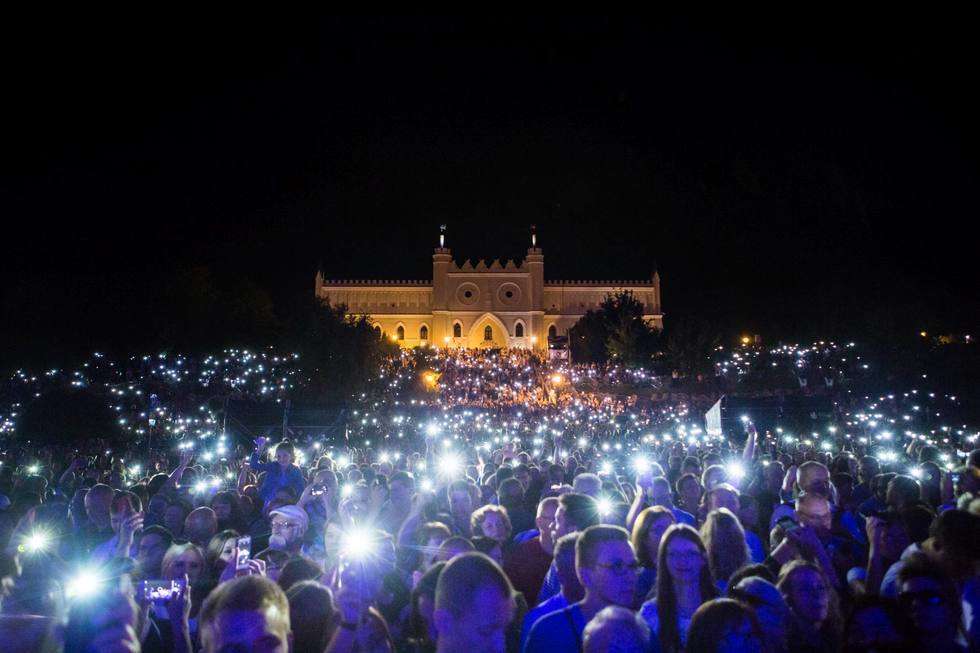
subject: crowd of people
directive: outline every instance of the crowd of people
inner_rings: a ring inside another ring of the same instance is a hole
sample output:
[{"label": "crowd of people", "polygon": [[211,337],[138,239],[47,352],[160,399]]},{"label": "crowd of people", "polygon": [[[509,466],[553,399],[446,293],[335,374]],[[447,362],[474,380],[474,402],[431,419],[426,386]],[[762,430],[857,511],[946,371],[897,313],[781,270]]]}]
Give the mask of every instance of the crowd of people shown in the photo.
[{"label": "crowd of people", "polygon": [[[512,651],[966,651],[980,644],[980,458],[976,431],[957,420],[958,398],[924,388],[866,395],[835,381],[834,414],[817,430],[809,418],[759,431],[748,413],[734,433],[710,434],[690,407],[599,393],[589,378],[653,388],[642,371],[612,372],[548,361],[528,351],[426,350],[394,355],[379,372],[377,393],[356,397],[342,434],[297,429],[253,438],[222,428],[221,404],[230,394],[258,401],[282,401],[303,376],[296,356],[229,350],[224,356],[135,358],[123,366],[96,358],[77,373],[15,374],[3,391],[3,458],[0,467],[0,643],[10,651]],[[111,403],[129,440],[99,438],[37,446],[13,437],[19,411],[57,381],[98,386]],[[833,355],[858,360],[851,347],[837,348],[792,348],[780,355],[800,370]]]}]

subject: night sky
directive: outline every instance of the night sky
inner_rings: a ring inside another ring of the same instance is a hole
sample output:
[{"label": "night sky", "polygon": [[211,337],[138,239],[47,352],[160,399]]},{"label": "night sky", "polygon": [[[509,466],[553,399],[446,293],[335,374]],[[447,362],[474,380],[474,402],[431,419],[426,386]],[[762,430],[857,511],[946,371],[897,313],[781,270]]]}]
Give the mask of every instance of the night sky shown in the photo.
[{"label": "night sky", "polygon": [[970,329],[978,322],[976,242],[967,234],[977,215],[976,37],[965,17],[862,16],[717,15],[707,19],[348,19],[318,22],[307,17],[154,17],[122,25],[116,20],[12,25],[4,44],[4,133],[0,163],[0,213],[3,217],[3,366],[39,361],[105,346],[150,347],[155,327],[187,313],[165,301],[181,271],[205,266],[220,284],[247,283],[269,295],[280,315],[311,295],[318,263],[329,277],[429,278],[439,224],[448,223],[448,241],[458,259],[520,257],[528,247],[530,223],[537,224],[548,278],[645,278],[660,269],[667,322],[678,315],[708,318],[726,333],[757,332],[774,339],[860,331],[870,323],[897,319],[909,331]]}]

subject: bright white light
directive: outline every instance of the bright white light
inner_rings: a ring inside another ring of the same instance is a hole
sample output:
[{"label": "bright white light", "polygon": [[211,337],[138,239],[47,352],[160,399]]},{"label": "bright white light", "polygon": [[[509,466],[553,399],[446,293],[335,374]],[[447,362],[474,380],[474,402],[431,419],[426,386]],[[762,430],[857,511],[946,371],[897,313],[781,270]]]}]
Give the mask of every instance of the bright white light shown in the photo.
[{"label": "bright white light", "polygon": [[743,423],[747,423],[751,420],[750,419],[747,415],[742,415],[740,418],[740,419]]},{"label": "bright white light", "polygon": [[923,472],[921,468],[916,467],[909,469],[909,474],[913,477],[920,480],[923,476]]},{"label": "bright white light", "polygon": [[51,542],[51,536],[47,533],[40,531],[35,531],[28,535],[23,545],[22,550],[25,550],[29,553],[38,553],[49,549]]},{"label": "bright white light", "polygon": [[430,492],[434,490],[434,484],[432,480],[427,478],[423,478],[420,482],[420,487],[423,491]]},{"label": "bright white light", "polygon": [[100,575],[91,570],[82,570],[72,578],[68,582],[65,587],[65,593],[68,598],[85,598],[93,595],[98,591],[103,582]]},{"label": "bright white light", "polygon": [[351,460],[346,456],[338,456],[335,461],[338,467],[345,467],[349,465]]},{"label": "bright white light", "polygon": [[600,466],[601,472],[607,474],[611,474],[613,470],[613,464],[609,461],[603,461]]},{"label": "bright white light", "polygon": [[737,481],[741,480],[746,474],[744,466],[739,461],[731,461],[726,466],[726,475],[731,479]]},{"label": "bright white light", "polygon": [[342,535],[341,546],[341,553],[346,556],[359,559],[363,559],[374,553],[375,547],[375,538],[370,530],[358,528],[356,528]]},{"label": "bright white light", "polygon": [[438,460],[438,468],[440,473],[447,476],[452,476],[458,473],[462,468],[462,462],[459,456],[453,453],[447,453]]},{"label": "bright white light", "polygon": [[600,515],[604,517],[612,514],[613,510],[613,504],[611,500],[607,497],[600,497],[597,501],[598,511]]},{"label": "bright white light", "polygon": [[354,486],[349,483],[343,485],[341,489],[341,496],[344,498],[350,497],[354,491]]},{"label": "bright white light", "polygon": [[636,456],[633,460],[633,465],[635,470],[639,473],[644,473],[650,471],[651,465],[648,459],[642,456]]},{"label": "bright white light", "polygon": [[429,437],[434,437],[438,435],[441,431],[441,427],[436,423],[431,423],[426,426],[426,435]]}]

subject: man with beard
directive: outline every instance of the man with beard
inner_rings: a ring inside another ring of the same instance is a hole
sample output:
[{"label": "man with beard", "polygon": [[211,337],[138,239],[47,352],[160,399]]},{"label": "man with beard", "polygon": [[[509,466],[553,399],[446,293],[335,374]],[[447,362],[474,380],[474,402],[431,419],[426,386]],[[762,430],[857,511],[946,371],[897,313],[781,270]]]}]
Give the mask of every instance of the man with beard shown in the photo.
[{"label": "man with beard", "polygon": [[269,549],[286,552],[291,556],[300,555],[303,545],[304,537],[309,525],[309,520],[305,511],[295,505],[285,505],[270,511],[271,529],[271,535],[269,539]]}]

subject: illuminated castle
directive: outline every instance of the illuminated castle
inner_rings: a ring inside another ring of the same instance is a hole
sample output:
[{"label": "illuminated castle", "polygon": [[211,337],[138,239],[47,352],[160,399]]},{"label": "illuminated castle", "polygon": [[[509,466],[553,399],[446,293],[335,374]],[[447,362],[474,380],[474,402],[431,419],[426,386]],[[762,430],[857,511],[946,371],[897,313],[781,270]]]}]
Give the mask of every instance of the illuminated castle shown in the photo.
[{"label": "illuminated castle", "polygon": [[443,225],[438,247],[434,250],[432,280],[328,280],[318,271],[315,280],[315,297],[334,305],[345,304],[350,315],[369,316],[376,329],[406,347],[425,345],[447,346],[545,348],[549,338],[564,335],[588,310],[596,308],[609,294],[628,289],[644,307],[644,319],[657,328],[662,328],[660,277],[655,271],[649,281],[546,281],[544,275],[544,256],[532,228],[531,245],[524,260],[516,265],[511,259],[502,264],[498,261],[456,264],[449,248],[445,246],[445,229]]}]

